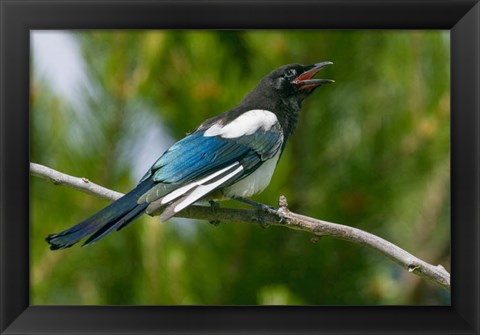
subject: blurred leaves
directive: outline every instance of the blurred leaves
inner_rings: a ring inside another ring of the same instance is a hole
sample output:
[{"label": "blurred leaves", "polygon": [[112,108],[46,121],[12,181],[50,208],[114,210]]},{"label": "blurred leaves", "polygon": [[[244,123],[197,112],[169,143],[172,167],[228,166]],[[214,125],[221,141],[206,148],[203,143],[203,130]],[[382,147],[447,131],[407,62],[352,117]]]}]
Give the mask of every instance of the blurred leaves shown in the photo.
[{"label": "blurred leaves", "polygon": [[[450,155],[449,34],[442,31],[83,31],[71,33],[80,45],[87,67],[92,93],[78,91],[85,102],[81,105],[71,104],[52,90],[46,78],[38,76],[33,67],[31,86],[31,160],[73,175],[85,177],[106,187],[123,192],[128,191],[137,181],[134,166],[149,166],[169,144],[169,135],[178,140],[204,120],[231,108],[266,74],[280,65],[291,63],[307,64],[328,60],[335,64],[321,72],[321,77],[334,79],[336,83],[319,89],[304,105],[297,130],[287,146],[270,186],[255,200],[274,205],[280,194],[286,194],[292,210],[310,216],[358,227],[383,237],[433,264],[441,263],[449,270],[450,252]],[[51,252],[44,240],[45,235],[67,228],[92,214],[107,203],[74,190],[63,188],[31,178],[31,304],[407,304],[450,304],[450,298],[437,288],[399,268],[389,260],[361,246],[327,238],[311,244],[309,235],[278,228],[265,229],[228,223],[215,227],[205,222],[175,219],[161,225],[156,218],[143,217],[129,227],[87,248],[74,247],[64,251]],[[161,128],[163,141],[150,134]],[[237,205],[229,201],[224,206]]]}]

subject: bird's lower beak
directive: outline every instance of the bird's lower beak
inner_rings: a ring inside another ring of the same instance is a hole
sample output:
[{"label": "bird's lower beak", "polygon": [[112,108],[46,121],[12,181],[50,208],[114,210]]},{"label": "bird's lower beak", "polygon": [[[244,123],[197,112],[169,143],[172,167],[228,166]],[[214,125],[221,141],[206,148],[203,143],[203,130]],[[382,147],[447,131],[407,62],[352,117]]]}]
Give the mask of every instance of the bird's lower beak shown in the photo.
[{"label": "bird's lower beak", "polygon": [[307,67],[306,66],[307,70],[301,74],[291,82],[296,85],[299,90],[312,89],[320,86],[324,84],[333,83],[335,80],[325,79],[311,79],[318,71],[327,66],[333,64],[332,62],[327,61],[319,63]]}]

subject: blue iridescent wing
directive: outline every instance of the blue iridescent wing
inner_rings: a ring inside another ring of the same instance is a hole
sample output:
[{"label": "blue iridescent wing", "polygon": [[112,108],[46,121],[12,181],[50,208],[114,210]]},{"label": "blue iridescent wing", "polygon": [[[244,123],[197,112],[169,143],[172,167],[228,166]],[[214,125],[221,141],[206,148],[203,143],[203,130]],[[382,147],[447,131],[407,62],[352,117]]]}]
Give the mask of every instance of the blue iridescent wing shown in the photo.
[{"label": "blue iridescent wing", "polygon": [[143,180],[151,179],[157,184],[139,198],[138,203],[149,203],[145,213],[151,213],[162,210],[160,218],[163,222],[184,208],[216,190],[231,184],[249,175],[259,167],[262,163],[276,155],[281,149],[283,142],[283,134],[279,125],[275,125],[267,131],[260,129],[253,134],[234,138],[224,138],[220,136],[205,136],[204,131],[199,131],[189,135],[175,144],[157,160]]},{"label": "blue iridescent wing", "polygon": [[219,136],[204,136],[204,132],[197,132],[189,135],[175,144],[166,152],[161,156],[157,162],[152,166],[150,174],[155,182],[174,184],[185,184],[197,180],[229,165],[235,162],[240,162],[244,167],[247,173],[258,165],[274,156],[280,149],[283,142],[283,135],[278,125],[267,131],[259,130],[255,134],[233,138],[223,138]]}]

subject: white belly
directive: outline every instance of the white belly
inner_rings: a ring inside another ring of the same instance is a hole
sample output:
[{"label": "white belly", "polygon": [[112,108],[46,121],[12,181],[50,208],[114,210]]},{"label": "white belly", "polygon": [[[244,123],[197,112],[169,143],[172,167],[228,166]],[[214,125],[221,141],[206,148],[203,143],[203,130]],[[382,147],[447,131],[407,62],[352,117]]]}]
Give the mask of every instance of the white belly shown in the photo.
[{"label": "white belly", "polygon": [[230,197],[233,195],[244,197],[249,197],[253,195],[261,192],[267,187],[270,182],[277,164],[280,154],[280,150],[274,157],[267,161],[255,171],[247,177],[228,187],[223,190],[223,192],[226,197]]}]

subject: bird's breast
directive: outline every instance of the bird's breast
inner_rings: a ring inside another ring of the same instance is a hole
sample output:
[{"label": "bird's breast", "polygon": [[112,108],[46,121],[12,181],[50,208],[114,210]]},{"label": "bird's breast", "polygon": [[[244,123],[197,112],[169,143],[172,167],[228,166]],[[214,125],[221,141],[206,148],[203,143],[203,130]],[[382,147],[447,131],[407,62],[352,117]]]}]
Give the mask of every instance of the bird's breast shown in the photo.
[{"label": "bird's breast", "polygon": [[242,179],[234,184],[223,189],[223,193],[225,197],[230,197],[234,195],[244,197],[249,197],[256,194],[261,192],[269,185],[280,156],[280,150],[275,156],[270,159],[266,161],[256,170],[248,176]]}]

